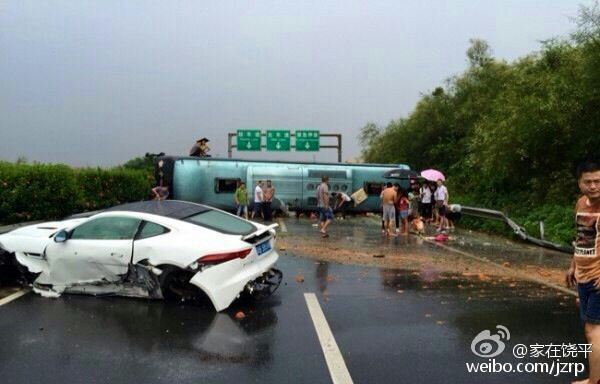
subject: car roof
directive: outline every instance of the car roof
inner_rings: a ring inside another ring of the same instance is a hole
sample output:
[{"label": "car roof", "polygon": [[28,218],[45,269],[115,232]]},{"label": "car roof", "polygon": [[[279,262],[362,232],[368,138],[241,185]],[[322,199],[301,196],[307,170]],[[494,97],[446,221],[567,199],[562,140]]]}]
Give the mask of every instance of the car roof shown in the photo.
[{"label": "car roof", "polygon": [[121,211],[126,211],[152,214],[175,219],[183,219],[191,216],[197,214],[212,210],[212,208],[200,204],[176,200],[165,200],[159,201],[153,200],[151,201],[143,201],[124,204],[112,207],[105,210],[102,212]]}]

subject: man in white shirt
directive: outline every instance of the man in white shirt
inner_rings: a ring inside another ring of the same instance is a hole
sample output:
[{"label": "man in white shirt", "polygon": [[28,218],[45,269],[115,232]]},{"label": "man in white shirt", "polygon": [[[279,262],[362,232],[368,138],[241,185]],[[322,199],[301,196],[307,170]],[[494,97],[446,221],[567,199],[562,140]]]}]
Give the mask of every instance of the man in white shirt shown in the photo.
[{"label": "man in white shirt", "polygon": [[254,219],[256,214],[260,211],[262,217],[264,218],[262,211],[262,204],[264,199],[263,196],[263,184],[262,180],[259,180],[255,188],[254,193],[253,211],[252,212],[251,218]]},{"label": "man in white shirt", "polygon": [[345,215],[346,211],[350,205],[352,200],[350,196],[343,192],[332,192],[332,197],[334,197],[335,201],[334,207],[334,211],[338,211],[341,212],[343,218],[345,219]]}]

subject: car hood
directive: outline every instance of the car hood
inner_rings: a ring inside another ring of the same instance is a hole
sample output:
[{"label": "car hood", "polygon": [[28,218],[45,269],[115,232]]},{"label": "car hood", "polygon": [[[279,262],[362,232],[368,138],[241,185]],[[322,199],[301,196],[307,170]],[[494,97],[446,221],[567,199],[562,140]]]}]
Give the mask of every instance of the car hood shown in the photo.
[{"label": "car hood", "polygon": [[53,221],[35,224],[21,227],[7,233],[0,235],[0,247],[10,252],[36,253],[41,254],[46,244],[50,241],[50,237],[60,229],[69,228],[88,219],[73,219],[62,221]]}]

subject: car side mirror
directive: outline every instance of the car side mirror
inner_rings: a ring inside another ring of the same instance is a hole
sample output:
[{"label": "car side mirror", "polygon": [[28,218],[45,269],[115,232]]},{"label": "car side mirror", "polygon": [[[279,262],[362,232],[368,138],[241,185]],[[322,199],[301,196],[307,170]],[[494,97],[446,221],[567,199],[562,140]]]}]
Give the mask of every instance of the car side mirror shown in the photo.
[{"label": "car side mirror", "polygon": [[68,233],[67,231],[63,229],[56,233],[56,234],[54,237],[54,241],[58,243],[61,243],[67,241],[68,237]]}]

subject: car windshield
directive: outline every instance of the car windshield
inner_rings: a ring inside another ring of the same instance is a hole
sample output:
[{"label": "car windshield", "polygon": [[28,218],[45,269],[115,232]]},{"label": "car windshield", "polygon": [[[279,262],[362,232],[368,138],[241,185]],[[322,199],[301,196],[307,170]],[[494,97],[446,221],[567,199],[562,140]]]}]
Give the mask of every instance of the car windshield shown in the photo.
[{"label": "car windshield", "polygon": [[209,210],[191,216],[184,219],[186,221],[206,227],[218,231],[222,233],[242,235],[246,235],[256,231],[256,227],[247,221],[223,212],[215,210]]}]

